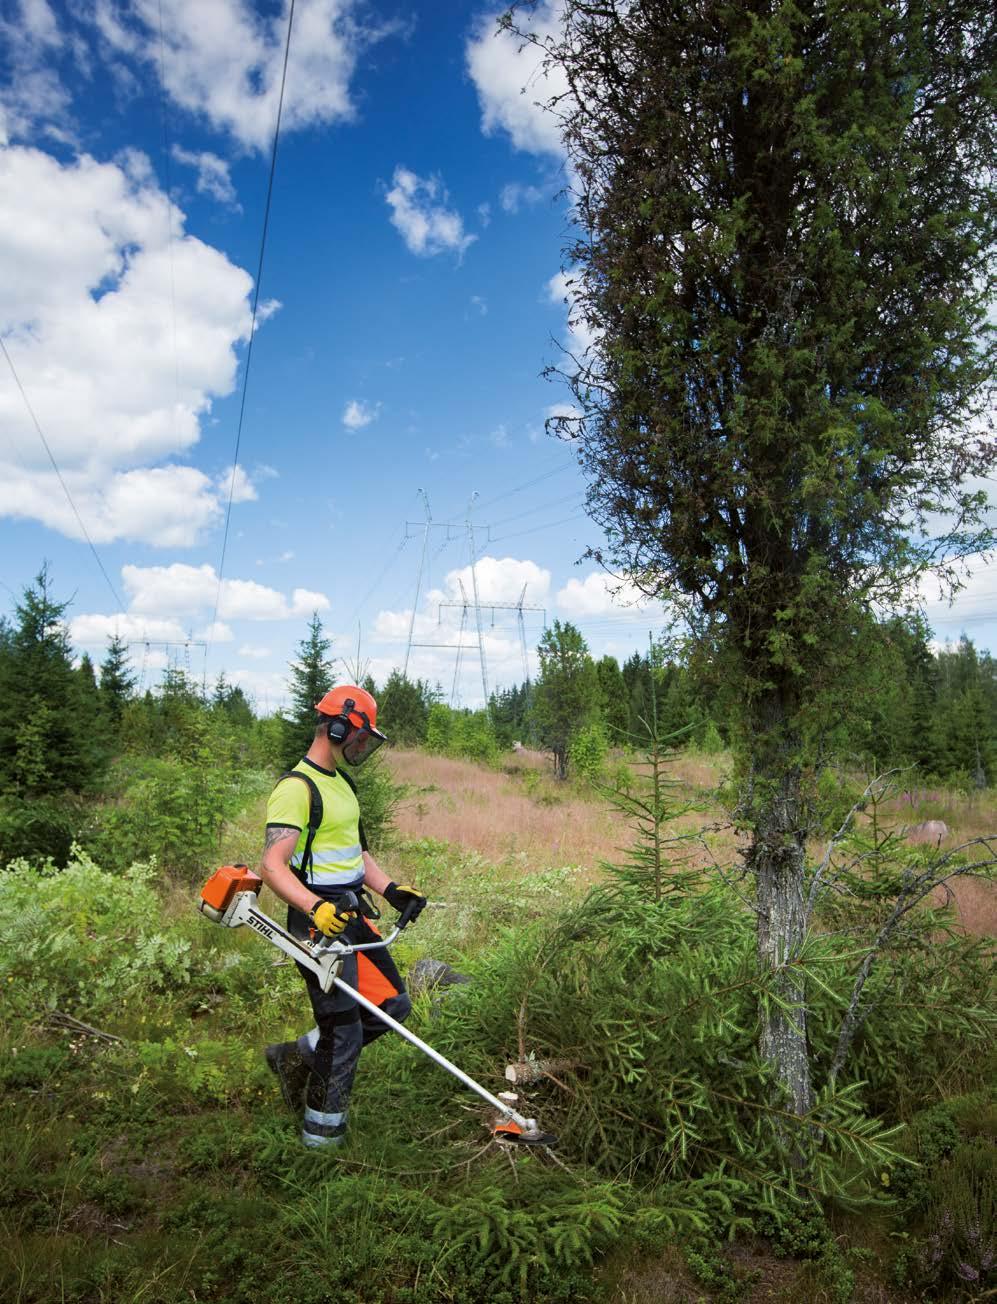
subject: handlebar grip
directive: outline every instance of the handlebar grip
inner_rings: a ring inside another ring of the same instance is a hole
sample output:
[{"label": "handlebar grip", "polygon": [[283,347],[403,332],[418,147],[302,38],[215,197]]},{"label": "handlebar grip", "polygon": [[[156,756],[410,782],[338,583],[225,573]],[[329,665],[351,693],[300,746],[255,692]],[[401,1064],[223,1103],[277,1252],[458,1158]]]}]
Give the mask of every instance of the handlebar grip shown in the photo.
[{"label": "handlebar grip", "polygon": [[405,906],[397,921],[396,926],[399,931],[404,929],[412,919],[415,913],[417,913],[420,903],[418,898],[412,898]]},{"label": "handlebar grip", "polygon": [[350,913],[359,913],[360,909],[360,903],[355,893],[346,890],[339,899],[334,902],[337,914],[344,916]]}]

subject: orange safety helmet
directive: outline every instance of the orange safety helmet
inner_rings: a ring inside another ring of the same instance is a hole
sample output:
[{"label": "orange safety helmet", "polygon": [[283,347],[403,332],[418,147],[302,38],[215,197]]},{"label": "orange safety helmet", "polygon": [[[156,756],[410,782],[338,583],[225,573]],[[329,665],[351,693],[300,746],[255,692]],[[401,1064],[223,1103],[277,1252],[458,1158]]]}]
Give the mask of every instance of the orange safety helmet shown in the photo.
[{"label": "orange safety helmet", "polygon": [[315,706],[316,711],[325,716],[337,717],[342,716],[347,702],[351,700],[353,705],[348,716],[350,724],[359,728],[366,724],[376,728],[377,703],[371,694],[359,686],[347,684],[335,687],[327,693]]},{"label": "orange safety helmet", "polygon": [[376,729],[377,703],[370,693],[356,685],[340,685],[328,692],[315,707],[323,717],[328,717],[327,732],[331,742],[341,745],[343,759],[350,765],[359,766],[380,746],[388,739]]}]

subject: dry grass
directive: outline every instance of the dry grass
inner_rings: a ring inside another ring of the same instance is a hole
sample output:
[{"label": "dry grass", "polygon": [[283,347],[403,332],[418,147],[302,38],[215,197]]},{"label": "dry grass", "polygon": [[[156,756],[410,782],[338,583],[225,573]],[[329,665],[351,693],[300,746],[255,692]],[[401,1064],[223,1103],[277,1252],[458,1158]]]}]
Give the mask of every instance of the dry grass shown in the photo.
[{"label": "dry grass", "polygon": [[[631,837],[617,816],[597,794],[584,794],[552,777],[549,759],[537,752],[524,751],[509,756],[501,771],[486,768],[469,761],[392,748],[388,760],[395,778],[411,788],[395,820],[400,834],[405,839],[436,838],[472,850],[494,863],[515,859],[530,871],[565,865],[580,866],[591,872],[581,877],[587,883],[601,878],[600,862],[617,860]],[[671,768],[672,776],[680,783],[682,797],[698,796],[717,785],[720,770],[709,758],[682,757]],[[690,864],[706,865],[716,856],[729,863],[736,849],[732,832],[709,836],[709,846],[696,846],[688,852]],[[700,828],[717,812],[706,809],[702,814],[687,814],[669,826],[672,833],[690,832]]]},{"label": "dry grass", "polygon": [[[606,807],[575,795],[551,793],[552,783],[537,782],[531,794],[520,776],[484,768],[468,761],[393,748],[388,760],[395,778],[411,789],[398,811],[396,825],[403,838],[434,838],[476,851],[492,863],[523,854],[533,869],[570,864],[592,867],[613,855],[621,839],[619,827]],[[532,755],[517,755],[511,768],[539,773],[540,767]]]},{"label": "dry grass", "polygon": [[[993,836],[997,827],[997,814],[992,793],[988,791],[965,793],[954,790],[919,788],[884,804],[887,824],[901,833],[930,820],[942,820],[948,828],[948,835],[939,841],[941,851],[951,850],[975,838]],[[954,880],[950,886],[953,909],[959,925],[966,933],[976,936],[997,936],[997,885],[969,878]],[[938,889],[934,895],[935,902],[942,904],[946,898],[946,889]],[[915,836],[910,840],[916,843],[919,839]]]},{"label": "dry grass", "polygon": [[[597,796],[584,794],[552,779],[549,758],[529,750],[510,755],[498,771],[463,760],[392,748],[388,760],[395,777],[411,789],[397,816],[397,829],[404,839],[434,838],[473,851],[495,865],[514,862],[517,874],[562,865],[581,866],[588,872],[578,878],[579,887],[601,878],[600,862],[617,859],[629,836],[615,815]],[[912,825],[929,818],[943,818],[950,831],[942,846],[953,846],[997,827],[997,817],[990,794],[963,795],[942,790],[914,794],[914,800],[897,800],[890,813],[898,825]],[[722,778],[726,758],[682,753],[669,769],[683,795],[704,800],[704,810],[675,822],[672,832],[688,832],[710,822],[720,813],[707,799]],[[997,935],[997,886],[972,880],[957,880],[952,886],[956,917],[964,930],[975,936]],[[739,850],[732,830],[710,835],[709,850],[697,847],[690,860],[703,866],[715,858],[725,865],[734,865]]]}]

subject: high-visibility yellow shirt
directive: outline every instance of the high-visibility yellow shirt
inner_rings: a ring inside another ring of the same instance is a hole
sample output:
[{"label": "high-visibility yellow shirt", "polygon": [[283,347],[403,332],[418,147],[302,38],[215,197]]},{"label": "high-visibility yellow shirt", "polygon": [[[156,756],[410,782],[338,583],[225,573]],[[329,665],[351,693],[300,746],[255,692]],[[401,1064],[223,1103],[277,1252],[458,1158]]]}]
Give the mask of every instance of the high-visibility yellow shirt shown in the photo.
[{"label": "high-visibility yellow shirt", "polygon": [[[323,817],[312,844],[312,863],[303,881],[320,896],[324,889],[340,890],[362,885],[364,874],[361,840],[359,803],[353,789],[341,773],[327,770],[304,757],[292,770],[308,774],[318,788],[323,802]],[[267,827],[289,827],[301,830],[291,861],[291,866],[301,877],[301,862],[307,840],[310,799],[310,792],[306,783],[294,778],[282,778],[273,789],[267,804]]]}]

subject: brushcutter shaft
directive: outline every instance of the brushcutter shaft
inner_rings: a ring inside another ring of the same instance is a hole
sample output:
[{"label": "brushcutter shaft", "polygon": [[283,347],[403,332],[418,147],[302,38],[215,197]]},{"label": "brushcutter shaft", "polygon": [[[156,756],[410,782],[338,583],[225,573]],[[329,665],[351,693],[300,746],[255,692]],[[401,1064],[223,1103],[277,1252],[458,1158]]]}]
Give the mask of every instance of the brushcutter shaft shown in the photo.
[{"label": "brushcutter shaft", "polygon": [[486,1089],[446,1058],[339,977],[334,977],[333,983],[369,1012],[445,1070],[495,1108],[504,1116],[528,1133],[536,1129],[536,1121],[527,1119]]}]

